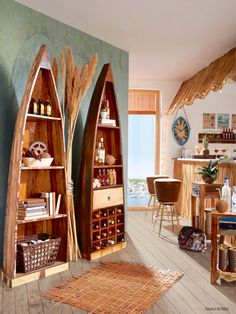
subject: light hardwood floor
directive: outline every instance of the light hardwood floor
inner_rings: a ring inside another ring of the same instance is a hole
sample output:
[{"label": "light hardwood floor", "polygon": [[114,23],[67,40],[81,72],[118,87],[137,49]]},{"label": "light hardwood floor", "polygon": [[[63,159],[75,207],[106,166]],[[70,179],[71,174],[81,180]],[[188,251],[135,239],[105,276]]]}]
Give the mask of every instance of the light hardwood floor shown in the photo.
[{"label": "light hardwood floor", "polygon": [[[127,240],[128,244],[126,249],[103,258],[102,261],[129,261],[156,266],[162,269],[169,269],[181,271],[185,274],[175,285],[171,287],[163,297],[158,302],[145,312],[146,314],[157,313],[179,313],[183,314],[200,313],[236,313],[236,283],[222,283],[214,286],[210,284],[210,276],[209,272],[210,264],[210,248],[205,253],[199,253],[183,251],[178,248],[177,241],[177,229],[174,234],[168,225],[164,226],[161,239],[158,236],[158,224],[153,233],[153,227],[151,221],[151,212],[128,211],[128,230]],[[79,273],[83,273],[88,269],[97,265],[101,260],[90,262],[83,259],[76,263],[70,263],[70,270],[47,278],[14,288],[7,288],[4,282],[0,284],[0,313],[18,314],[55,313],[86,313],[85,311],[74,308],[67,305],[56,305],[46,300],[40,298],[39,294]]]}]

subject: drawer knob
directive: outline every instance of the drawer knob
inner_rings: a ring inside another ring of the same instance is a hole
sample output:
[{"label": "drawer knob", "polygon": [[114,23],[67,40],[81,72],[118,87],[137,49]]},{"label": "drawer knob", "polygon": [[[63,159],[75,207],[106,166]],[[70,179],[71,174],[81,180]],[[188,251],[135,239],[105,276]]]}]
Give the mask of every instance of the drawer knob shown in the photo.
[{"label": "drawer knob", "polygon": [[107,199],[109,200],[107,201],[111,201],[111,197],[109,195]]}]

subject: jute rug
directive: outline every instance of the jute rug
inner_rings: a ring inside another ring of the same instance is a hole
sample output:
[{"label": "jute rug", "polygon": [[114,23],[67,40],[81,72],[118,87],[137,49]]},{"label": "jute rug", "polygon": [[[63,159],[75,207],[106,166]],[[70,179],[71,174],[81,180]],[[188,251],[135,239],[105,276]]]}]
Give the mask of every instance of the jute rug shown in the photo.
[{"label": "jute rug", "polygon": [[65,303],[87,311],[90,313],[102,313],[106,314],[117,313],[142,313],[159,299],[177,280],[181,278],[183,274],[177,271],[163,270],[159,270],[155,268],[146,267],[138,264],[121,262],[122,263],[112,263],[104,263],[97,267],[89,270],[85,273],[64,284],[60,284],[58,287],[54,288],[43,294],[41,296],[57,303]]}]

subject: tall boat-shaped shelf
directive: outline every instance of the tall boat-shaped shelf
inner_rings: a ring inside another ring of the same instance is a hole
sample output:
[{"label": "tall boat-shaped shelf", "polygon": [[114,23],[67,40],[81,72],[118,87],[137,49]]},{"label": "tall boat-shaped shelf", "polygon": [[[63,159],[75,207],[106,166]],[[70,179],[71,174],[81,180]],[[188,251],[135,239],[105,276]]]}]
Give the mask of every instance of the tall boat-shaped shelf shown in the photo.
[{"label": "tall boat-shaped shelf", "polygon": [[[125,236],[125,219],[122,154],[121,135],[120,123],[118,111],[111,68],[110,64],[105,64],[101,72],[95,87],[90,106],[85,127],[83,145],[79,185],[79,198],[76,213],[78,237],[81,253],[84,258],[92,260],[117,251],[126,247]],[[96,149],[101,138],[105,139],[104,140],[105,153],[111,155],[116,158],[114,165],[102,164],[96,164],[95,159]],[[99,178],[99,172],[101,173],[115,170],[116,174],[116,184],[111,184],[107,182],[99,187],[93,187],[94,179]],[[109,101],[110,115],[110,120],[115,120],[115,125],[101,124],[100,115],[104,100]]]},{"label": "tall boat-shaped shelf", "polygon": [[[9,172],[5,223],[4,238],[4,257],[2,274],[9,286],[14,286],[44,277],[54,273],[68,269],[68,234],[67,208],[66,193],[65,145],[62,115],[48,54],[44,44],[40,49],[32,67],[17,118],[16,122],[12,148]],[[56,262],[50,267],[46,267],[38,269],[32,272],[18,273],[17,268],[17,242],[26,237],[41,233],[45,233],[61,237],[61,242],[58,253]],[[26,220],[19,220],[18,212],[19,208],[19,202],[23,201],[28,198],[38,197],[40,192],[55,192],[56,198],[61,193],[61,200],[58,214],[50,215],[47,217],[39,217]],[[39,141],[45,143],[50,154],[54,159],[51,166],[28,167],[22,163],[22,157],[23,147],[29,148],[30,144]],[[40,99],[43,101],[49,100],[51,104],[51,116],[45,116],[35,115],[31,113],[30,105],[33,99]]]}]

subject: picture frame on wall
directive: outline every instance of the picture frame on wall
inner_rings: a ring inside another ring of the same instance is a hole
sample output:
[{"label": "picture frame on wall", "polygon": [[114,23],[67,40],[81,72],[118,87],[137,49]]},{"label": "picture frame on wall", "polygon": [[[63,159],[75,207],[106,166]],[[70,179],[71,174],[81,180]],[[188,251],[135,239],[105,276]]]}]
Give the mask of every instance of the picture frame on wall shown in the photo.
[{"label": "picture frame on wall", "polygon": [[216,114],[214,113],[203,113],[203,129],[215,129],[215,122]]},{"label": "picture frame on wall", "polygon": [[229,128],[230,114],[222,113],[218,113],[217,116],[217,129],[220,129]]},{"label": "picture frame on wall", "polygon": [[232,114],[231,119],[231,127],[232,129],[236,129],[236,114]]}]

